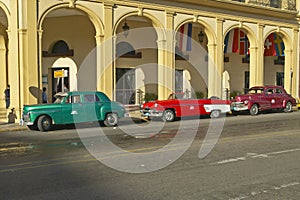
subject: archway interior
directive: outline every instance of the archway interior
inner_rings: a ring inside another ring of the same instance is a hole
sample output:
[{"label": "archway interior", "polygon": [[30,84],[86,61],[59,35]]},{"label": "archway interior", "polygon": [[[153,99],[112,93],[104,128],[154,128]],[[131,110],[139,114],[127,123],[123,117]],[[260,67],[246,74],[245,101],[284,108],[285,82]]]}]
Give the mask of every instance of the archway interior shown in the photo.
[{"label": "archway interior", "polygon": [[[80,90],[95,90],[97,83],[96,71],[97,73],[96,57],[88,55],[95,49],[96,45],[95,37],[96,33],[95,28],[87,14],[78,9],[58,8],[48,13],[43,22],[42,26],[43,30],[42,41],[42,69],[43,83],[42,87],[46,87],[48,92],[48,96],[53,96],[56,91],[53,82],[59,83],[58,78],[54,78],[54,71],[59,68],[63,69],[76,70],[76,72],[71,71],[67,72],[68,76],[66,81],[63,81],[70,87]],[[86,58],[94,60],[88,62],[95,63],[87,69],[81,69],[81,67],[85,68]],[[72,60],[72,63],[76,63],[76,67],[70,65],[67,59],[59,59],[62,58],[68,58]],[[53,66],[57,60],[60,60],[59,65],[61,66]],[[80,78],[75,75],[81,70]],[[66,63],[62,63],[61,60],[66,60]]]},{"label": "archway interior", "polygon": [[129,16],[122,20],[116,30],[117,39],[116,40],[116,55],[115,84],[115,91],[116,101],[126,104],[139,104],[146,101],[157,99],[158,89],[158,45],[157,43],[158,37],[152,21],[148,18],[143,16]]},{"label": "archway interior", "polygon": [[[207,35],[206,35],[204,26],[198,23],[188,22],[180,26],[176,33],[175,60],[175,74],[174,79],[175,92],[188,92],[190,98],[203,98],[207,97],[207,83],[208,75],[208,53],[207,49],[208,39]],[[197,63],[197,65],[194,64]]]}]

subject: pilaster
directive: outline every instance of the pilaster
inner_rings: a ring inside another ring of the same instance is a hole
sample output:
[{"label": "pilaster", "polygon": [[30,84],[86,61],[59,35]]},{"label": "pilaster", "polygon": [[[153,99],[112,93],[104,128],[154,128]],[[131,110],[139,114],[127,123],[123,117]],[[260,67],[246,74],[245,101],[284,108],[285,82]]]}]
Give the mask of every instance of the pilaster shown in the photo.
[{"label": "pilaster", "polygon": [[249,68],[250,74],[250,78],[249,87],[252,87],[258,85],[264,85],[264,44],[263,33],[264,25],[260,24],[258,24],[257,35],[257,42],[258,46],[256,48],[255,44],[251,44],[250,49],[250,64]]},{"label": "pilaster", "polygon": [[98,85],[100,90],[106,94],[109,98],[114,99],[113,82],[114,84],[113,75],[113,63],[114,59],[113,50],[113,41],[114,43],[113,36],[113,14],[114,4],[109,2],[105,2],[104,5],[104,40],[101,46],[101,49],[103,57],[102,56],[103,61],[101,66],[98,66],[98,70],[100,70],[100,79]]}]

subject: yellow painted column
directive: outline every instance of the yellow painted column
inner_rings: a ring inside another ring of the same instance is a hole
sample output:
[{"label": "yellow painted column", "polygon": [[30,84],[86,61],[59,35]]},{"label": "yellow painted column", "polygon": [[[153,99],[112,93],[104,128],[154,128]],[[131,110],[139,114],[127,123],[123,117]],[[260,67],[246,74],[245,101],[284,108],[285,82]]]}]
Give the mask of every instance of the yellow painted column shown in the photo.
[{"label": "yellow painted column", "polygon": [[96,44],[96,57],[97,73],[97,77],[96,75],[97,81],[97,90],[99,91],[103,91],[104,89],[102,82],[102,75],[104,71],[102,66],[104,66],[104,59],[103,59],[105,56],[104,51],[104,47],[102,46],[101,45],[104,39],[104,35],[97,35],[95,36]]},{"label": "yellow painted column", "polygon": [[100,84],[101,91],[105,93],[109,98],[113,99],[113,82],[114,84],[113,75],[113,58],[114,60],[113,51],[113,31],[112,33],[113,27],[113,10],[114,4],[112,3],[105,2],[104,5],[104,45],[101,45],[101,51],[103,51],[102,55],[105,55],[101,58],[103,59],[103,63],[100,67],[100,72],[101,72],[99,85]]},{"label": "yellow painted column", "polygon": [[165,85],[166,83],[164,99],[167,99],[170,93],[175,92],[175,47],[174,34],[175,36],[174,27],[174,17],[175,13],[171,11],[167,11],[166,14],[166,50],[165,54],[166,56],[165,73]]},{"label": "yellow painted column", "polygon": [[19,17],[18,13],[19,7],[18,8],[19,2],[17,1],[11,1],[11,6],[12,10],[11,15],[11,23],[7,32],[8,38],[8,47],[9,51],[7,53],[8,68],[7,69],[8,78],[7,83],[10,84],[10,96],[11,100],[10,105],[11,108],[15,108],[16,116],[17,114],[18,119],[20,119],[21,113],[21,106],[20,102],[22,102],[22,99],[20,95],[20,85],[21,79],[19,67],[19,63],[20,57],[19,52],[20,52],[19,48],[19,44],[18,17]]},{"label": "yellow painted column", "polygon": [[24,62],[25,66],[24,71],[27,77],[24,81],[26,80],[27,86],[23,88],[25,97],[28,101],[24,103],[35,104],[41,101],[42,96],[41,79],[42,79],[40,66],[38,64],[38,42],[37,17],[36,1],[30,1],[24,0],[25,4],[23,12],[26,16],[27,21],[24,21],[24,25],[23,25],[22,29],[26,30],[23,40],[24,50]]},{"label": "yellow painted column", "polygon": [[258,85],[263,85],[264,83],[264,44],[263,33],[264,25],[260,24],[258,24],[257,29],[257,42],[258,46],[256,48],[255,44],[250,44],[250,64],[249,68],[250,74],[250,78],[249,87],[252,87]]},{"label": "yellow painted column", "polygon": [[220,18],[217,18],[216,21],[216,43],[209,43],[208,46],[208,57],[209,55],[208,64],[208,97],[215,96],[222,98],[222,75],[224,71],[224,45],[223,28],[223,24],[224,20]]},{"label": "yellow painted column", "polygon": [[222,75],[224,71],[224,46],[223,27],[224,19],[220,18],[217,18],[216,20],[217,24],[217,28],[216,30],[217,34],[216,49],[216,66],[215,83],[215,93],[214,95],[219,97],[222,98],[222,92],[223,94],[222,87]]},{"label": "yellow painted column", "polygon": [[299,39],[298,38],[299,30],[295,28],[293,31],[293,49],[294,49],[292,53],[293,64],[292,65],[292,71],[293,75],[292,80],[292,87],[291,91],[292,96],[296,97],[300,97],[298,96],[299,84],[298,86],[299,81],[298,78],[300,77],[296,76],[299,74],[299,63],[297,62],[298,60],[298,51],[297,53]]},{"label": "yellow painted column", "polygon": [[37,37],[36,14],[36,2],[32,1],[23,0],[13,1],[12,6],[14,11],[11,17],[13,19],[8,34],[9,38],[9,48],[10,50],[8,56],[8,82],[11,87],[11,108],[14,107],[17,115],[18,119],[20,119],[22,111],[23,104],[34,104],[38,103],[38,99],[41,98],[40,91],[39,78],[39,71],[37,59]]},{"label": "yellow painted column", "polygon": [[207,85],[208,91],[208,97],[214,96],[216,95],[216,91],[215,88],[217,87],[216,84],[215,80],[215,76],[217,72],[216,66],[215,64],[216,58],[215,53],[216,55],[216,44],[208,44],[208,58],[209,56],[208,63],[208,79]]},{"label": "yellow painted column", "polygon": [[158,51],[158,99],[161,100],[166,99],[167,94],[166,89],[167,91],[166,87],[169,87],[166,85],[166,81],[165,79],[167,75],[166,72],[167,72],[165,64],[166,56],[166,50],[165,52],[166,46],[166,40],[159,40],[157,41]]},{"label": "yellow painted column", "polygon": [[6,59],[6,50],[4,37],[1,34],[0,37],[0,73],[1,71],[0,76],[0,108],[5,108],[4,90],[6,89],[6,81],[7,83],[6,76],[6,71],[7,73],[6,66],[7,68]]},{"label": "yellow painted column", "polygon": [[292,93],[292,82],[293,68],[293,64],[292,59],[293,51],[290,49],[285,49],[284,54],[285,52],[285,57],[284,74],[284,86],[285,90],[289,93]]}]

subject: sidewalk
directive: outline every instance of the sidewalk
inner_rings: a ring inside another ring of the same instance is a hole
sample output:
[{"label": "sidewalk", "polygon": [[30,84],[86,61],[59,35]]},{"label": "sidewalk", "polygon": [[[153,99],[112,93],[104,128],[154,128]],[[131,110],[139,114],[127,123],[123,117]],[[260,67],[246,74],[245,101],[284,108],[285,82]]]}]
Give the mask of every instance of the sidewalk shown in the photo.
[{"label": "sidewalk", "polygon": [[27,126],[20,126],[19,123],[9,123],[0,121],[0,132],[16,131],[28,130]]},{"label": "sidewalk", "polygon": [[[28,126],[22,126],[18,124],[20,123],[10,123],[6,122],[9,120],[0,120],[0,133],[3,132],[13,131],[17,131],[30,130],[26,127]],[[140,114],[139,110],[134,110],[129,112],[129,117],[131,117],[133,121],[145,121],[146,119],[140,116]]]}]

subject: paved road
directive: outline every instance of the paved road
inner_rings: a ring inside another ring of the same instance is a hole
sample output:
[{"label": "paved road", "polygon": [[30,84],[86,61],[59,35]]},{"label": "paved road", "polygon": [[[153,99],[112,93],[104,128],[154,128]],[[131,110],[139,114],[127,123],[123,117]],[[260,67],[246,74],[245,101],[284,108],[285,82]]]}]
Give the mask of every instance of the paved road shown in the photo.
[{"label": "paved road", "polygon": [[[201,145],[205,144],[209,147],[214,144],[214,137],[206,138],[208,131],[211,136],[218,136],[219,125],[223,123],[207,119],[191,119],[164,124],[159,121],[130,125],[128,121],[123,121],[120,127],[100,129],[105,136],[99,136],[99,128],[93,124],[89,124],[77,130],[72,127],[66,129],[59,126],[58,130],[46,133],[26,131],[1,133],[0,156],[0,199],[171,199],[287,199],[300,199],[300,111],[292,113],[282,113],[262,114],[254,117],[246,115],[225,118],[224,125],[220,138],[208,155],[200,160],[199,153]],[[106,142],[105,138],[109,138],[119,149],[112,149]],[[114,166],[117,170],[108,166]],[[127,171],[136,173],[123,172]]]}]

